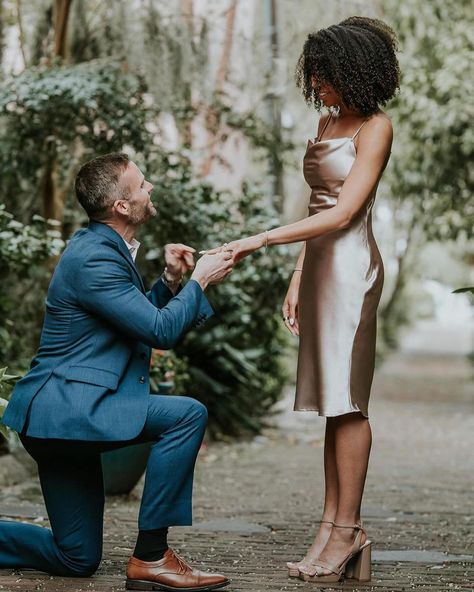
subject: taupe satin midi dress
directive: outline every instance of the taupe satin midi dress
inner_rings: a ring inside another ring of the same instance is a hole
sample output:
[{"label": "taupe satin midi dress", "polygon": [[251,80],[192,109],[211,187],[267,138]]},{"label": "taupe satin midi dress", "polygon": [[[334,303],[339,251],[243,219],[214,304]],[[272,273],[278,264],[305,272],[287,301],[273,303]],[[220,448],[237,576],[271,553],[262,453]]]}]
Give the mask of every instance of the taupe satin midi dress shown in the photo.
[{"label": "taupe satin midi dress", "polygon": [[[316,411],[323,416],[336,416],[359,411],[368,418],[368,405],[374,370],[376,334],[376,313],[383,285],[383,263],[372,232],[371,213],[376,191],[376,187],[361,210],[346,229],[335,231],[307,241],[299,292],[298,309],[300,337],[295,410]],[[356,157],[354,140],[360,129],[353,136],[309,142],[304,158],[304,176],[311,189],[309,215],[315,215],[336,205],[339,193]]]}]

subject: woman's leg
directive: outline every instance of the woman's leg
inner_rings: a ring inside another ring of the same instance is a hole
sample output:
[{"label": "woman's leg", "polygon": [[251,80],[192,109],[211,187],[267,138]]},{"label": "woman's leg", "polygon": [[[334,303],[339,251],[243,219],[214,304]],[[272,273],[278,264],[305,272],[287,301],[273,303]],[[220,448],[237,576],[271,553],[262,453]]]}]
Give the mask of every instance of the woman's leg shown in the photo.
[{"label": "woman's leg", "polygon": [[338,507],[339,491],[338,476],[336,463],[335,432],[335,426],[332,418],[327,418],[326,428],[324,454],[325,491],[325,497],[323,515],[323,520],[334,521]]},{"label": "woman's leg", "polygon": [[[369,421],[359,413],[352,413],[330,419],[334,427],[334,445],[337,475],[338,491],[338,497],[337,508],[334,520],[336,524],[352,525],[360,522],[360,511],[367,470],[372,438]],[[353,529],[332,528],[328,541],[320,555],[320,560],[331,565],[337,565],[341,563],[350,551],[350,550],[358,531]],[[318,570],[318,572],[327,573],[327,570]],[[365,535],[362,535],[362,543],[365,539]]]},{"label": "woman's leg", "polygon": [[299,562],[289,562],[288,567],[298,568],[306,564],[310,564],[318,559],[328,540],[332,526],[326,522],[333,522],[336,515],[338,500],[338,481],[336,464],[335,445],[335,432],[333,418],[328,418],[326,425],[324,449],[325,500],[322,518],[322,522],[319,526],[314,539],[304,558]]}]

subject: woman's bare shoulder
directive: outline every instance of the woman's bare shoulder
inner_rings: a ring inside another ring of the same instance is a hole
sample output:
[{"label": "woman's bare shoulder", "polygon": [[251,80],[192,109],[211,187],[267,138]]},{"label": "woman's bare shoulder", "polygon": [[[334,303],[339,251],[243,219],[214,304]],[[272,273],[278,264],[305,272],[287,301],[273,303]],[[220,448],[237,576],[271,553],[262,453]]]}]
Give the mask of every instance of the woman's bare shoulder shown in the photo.
[{"label": "woman's bare shoulder", "polygon": [[361,131],[361,142],[364,138],[368,139],[372,139],[376,136],[381,139],[391,141],[393,137],[393,128],[391,119],[386,113],[379,111],[370,117],[367,122],[363,127]]}]

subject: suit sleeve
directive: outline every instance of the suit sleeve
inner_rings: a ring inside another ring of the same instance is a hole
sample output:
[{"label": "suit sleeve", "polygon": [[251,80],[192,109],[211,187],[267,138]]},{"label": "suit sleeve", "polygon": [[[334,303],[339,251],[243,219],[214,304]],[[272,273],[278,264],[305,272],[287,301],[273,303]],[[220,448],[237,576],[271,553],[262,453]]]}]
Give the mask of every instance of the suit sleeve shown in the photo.
[{"label": "suit sleeve", "polygon": [[165,306],[173,297],[180,293],[182,289],[182,284],[178,288],[176,294],[173,294],[163,281],[163,276],[162,274],[147,293],[146,292],[147,297],[156,307],[161,308]]},{"label": "suit sleeve", "polygon": [[189,281],[179,294],[169,300],[163,308],[157,308],[133,282],[126,262],[119,259],[110,254],[97,259],[89,259],[82,266],[76,282],[77,293],[80,304],[89,311],[101,317],[127,336],[159,349],[171,349],[186,332],[193,327],[201,324],[211,316],[213,312],[199,284],[193,280]]}]

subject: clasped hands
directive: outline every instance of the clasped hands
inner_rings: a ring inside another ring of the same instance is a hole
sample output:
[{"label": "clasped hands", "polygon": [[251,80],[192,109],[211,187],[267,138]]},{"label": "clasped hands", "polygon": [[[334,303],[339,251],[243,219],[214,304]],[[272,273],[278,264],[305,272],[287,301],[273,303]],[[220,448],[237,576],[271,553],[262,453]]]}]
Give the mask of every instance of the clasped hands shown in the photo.
[{"label": "clasped hands", "polygon": [[200,254],[204,254],[213,255],[218,253],[227,252],[231,253],[232,255],[233,262],[236,263],[245,257],[264,246],[266,242],[265,233],[260,234],[241,239],[236,240],[229,243],[225,243],[219,247],[204,251],[200,251]]},{"label": "clasped hands", "polygon": [[169,244],[165,245],[166,280],[170,283],[179,283],[185,273],[194,270],[191,278],[199,282],[203,288],[210,284],[216,284],[222,281],[232,271],[233,265],[265,244],[265,235],[261,234],[223,244],[219,247],[199,252],[202,256],[195,264],[194,259],[195,248],[182,244]]}]

